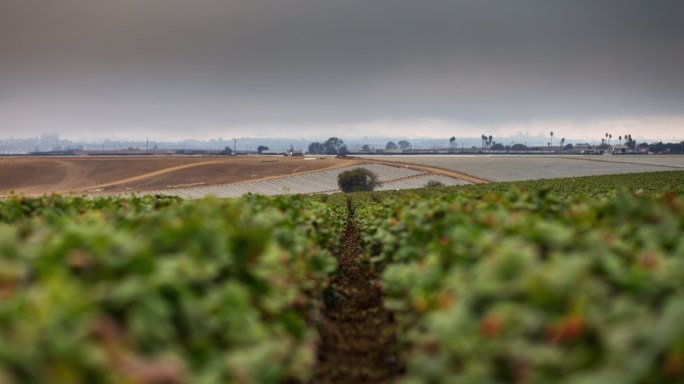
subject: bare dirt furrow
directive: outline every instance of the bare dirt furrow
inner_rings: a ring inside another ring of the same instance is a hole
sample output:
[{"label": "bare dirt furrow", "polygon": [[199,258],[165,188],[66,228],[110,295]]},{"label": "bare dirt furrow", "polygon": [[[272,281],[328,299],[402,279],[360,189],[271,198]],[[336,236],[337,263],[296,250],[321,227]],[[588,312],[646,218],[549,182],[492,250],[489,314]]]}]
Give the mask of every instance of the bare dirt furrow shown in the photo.
[{"label": "bare dirt furrow", "polygon": [[381,291],[376,283],[378,277],[359,263],[359,247],[360,235],[358,226],[351,210],[342,241],[341,252],[339,256],[339,269],[332,288],[328,290],[324,298],[324,309],[319,329],[321,339],[319,347],[319,359],[313,383],[389,383],[401,370],[401,365],[393,350],[395,340],[396,324],[392,314],[383,307]]}]

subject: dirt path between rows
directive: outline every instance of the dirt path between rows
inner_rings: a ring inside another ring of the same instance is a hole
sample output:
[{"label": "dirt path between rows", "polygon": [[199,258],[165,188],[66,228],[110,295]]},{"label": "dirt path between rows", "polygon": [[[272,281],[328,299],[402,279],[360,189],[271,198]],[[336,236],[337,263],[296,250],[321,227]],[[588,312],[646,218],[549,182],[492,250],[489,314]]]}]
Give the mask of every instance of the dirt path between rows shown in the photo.
[{"label": "dirt path between rows", "polygon": [[339,268],[332,287],[324,296],[324,308],[322,318],[319,325],[320,343],[318,351],[318,361],[313,382],[317,384],[339,383],[343,384],[370,383],[388,383],[401,372],[402,365],[393,351],[396,335],[396,323],[391,312],[383,308],[381,288],[377,283],[378,277],[359,263],[359,250],[360,234],[358,226],[353,216],[353,210],[349,201],[349,216],[342,240],[339,258]]},{"label": "dirt path between rows", "polygon": [[427,172],[431,174],[443,175],[446,176],[467,181],[473,184],[484,184],[492,182],[486,179],[480,178],[463,173],[430,166],[420,165],[407,162],[367,159],[363,159],[369,163],[374,163],[397,167],[404,167],[415,170]]}]

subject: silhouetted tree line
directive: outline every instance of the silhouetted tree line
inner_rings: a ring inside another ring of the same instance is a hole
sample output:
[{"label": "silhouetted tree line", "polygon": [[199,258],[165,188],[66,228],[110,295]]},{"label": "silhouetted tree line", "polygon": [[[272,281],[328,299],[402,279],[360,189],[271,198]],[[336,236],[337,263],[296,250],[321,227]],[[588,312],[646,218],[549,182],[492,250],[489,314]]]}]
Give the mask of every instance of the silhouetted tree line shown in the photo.
[{"label": "silhouetted tree line", "polygon": [[411,144],[406,140],[402,140],[397,143],[396,143],[392,141],[387,142],[385,148],[387,150],[394,150],[401,149],[402,151],[410,148]]},{"label": "silhouetted tree line", "polygon": [[648,150],[648,152],[657,153],[684,153],[684,141],[677,143],[663,143],[662,141],[660,142],[650,144],[644,143],[638,145],[638,148],[643,150],[644,149]]},{"label": "silhouetted tree line", "polygon": [[[618,143],[623,144],[632,151],[646,151],[654,153],[684,153],[684,142],[674,143],[667,143],[659,142],[650,144],[646,143],[637,144],[630,134],[622,136],[618,136]],[[336,137],[332,137],[322,143],[318,142],[311,142],[308,148],[308,153],[313,154],[342,155],[348,154],[349,151],[343,140]],[[481,135],[483,149],[488,149],[498,151],[510,150],[517,151],[528,150],[527,146],[523,144],[504,145],[500,143],[495,142],[493,135],[488,135]],[[385,150],[407,150],[412,146],[407,140],[402,140],[397,143],[390,141],[386,143]],[[602,139],[601,144],[596,147],[600,149],[607,149],[613,137],[611,133],[607,133]],[[573,144],[565,144],[565,138],[561,138],[559,147],[566,151],[574,150]],[[361,149],[367,153],[373,150],[368,144],[364,144]],[[455,137],[452,136],[449,140],[451,149],[455,148]],[[551,131],[549,146],[552,144],[553,136]],[[262,148],[262,150],[268,150],[267,146]]]},{"label": "silhouetted tree line", "polygon": [[307,151],[311,154],[316,154],[339,155],[344,155],[349,152],[346,146],[342,140],[336,137],[331,137],[323,143],[317,142],[312,142],[309,146]]}]

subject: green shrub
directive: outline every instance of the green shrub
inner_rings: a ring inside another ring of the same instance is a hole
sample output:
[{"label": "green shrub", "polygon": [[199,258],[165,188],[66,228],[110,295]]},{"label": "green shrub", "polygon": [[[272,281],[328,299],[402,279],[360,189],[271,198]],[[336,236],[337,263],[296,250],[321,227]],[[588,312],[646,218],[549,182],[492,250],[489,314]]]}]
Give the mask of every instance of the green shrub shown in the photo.
[{"label": "green shrub", "polygon": [[372,191],[378,184],[378,178],[376,174],[369,170],[364,168],[355,168],[340,173],[338,176],[338,185],[343,192],[349,192]]}]

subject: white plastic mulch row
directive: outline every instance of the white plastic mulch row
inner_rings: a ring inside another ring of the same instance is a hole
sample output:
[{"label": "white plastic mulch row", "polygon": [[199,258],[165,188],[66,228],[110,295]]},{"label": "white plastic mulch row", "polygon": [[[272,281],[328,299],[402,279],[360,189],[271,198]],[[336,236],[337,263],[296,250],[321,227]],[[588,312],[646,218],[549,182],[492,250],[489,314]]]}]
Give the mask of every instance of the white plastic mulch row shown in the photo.
[{"label": "white plastic mulch row", "polygon": [[611,156],[593,156],[589,158],[594,161],[602,161],[643,165],[652,165],[671,168],[684,168],[684,155],[615,155]]},{"label": "white plastic mulch row", "polygon": [[472,156],[455,155],[451,156],[399,156],[373,157],[381,160],[396,161],[430,166],[467,174],[492,181],[514,181],[555,178],[646,172],[651,172],[678,169],[667,165],[642,164],[628,163],[621,161],[603,161],[604,156],[578,156],[573,158],[557,156],[506,156],[502,155],[494,156]]},{"label": "white plastic mulch row", "polygon": [[[141,192],[145,194],[153,194],[177,196],[185,198],[200,198],[208,196],[223,197],[238,197],[248,193],[267,195],[290,194],[309,194],[339,191],[337,183],[337,176],[343,171],[359,167],[365,168],[378,175],[378,180],[382,183],[405,180],[406,184],[399,183],[396,185],[415,185],[409,183],[410,178],[425,175],[426,172],[414,170],[399,166],[395,167],[379,164],[363,164],[365,165],[354,166],[284,177],[262,180],[249,181],[229,184],[158,190]],[[448,181],[440,179],[444,185],[455,185],[453,181]],[[401,188],[415,188],[414,186],[400,187]],[[428,182],[426,180],[419,186],[423,186]],[[396,186],[388,189],[400,188]],[[452,180],[456,179],[446,178]]]},{"label": "white plastic mulch row", "polygon": [[427,174],[411,178],[387,182],[378,187],[377,190],[390,190],[425,188],[430,181],[438,182],[445,186],[467,185],[471,183],[464,180],[452,178],[444,175]]}]

